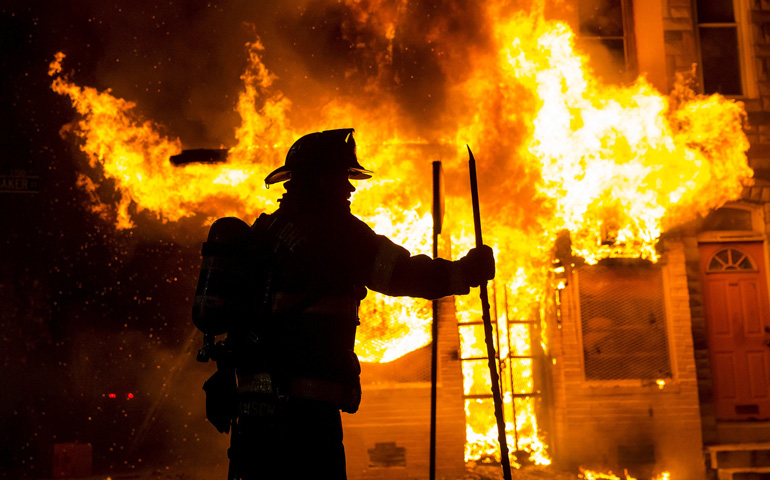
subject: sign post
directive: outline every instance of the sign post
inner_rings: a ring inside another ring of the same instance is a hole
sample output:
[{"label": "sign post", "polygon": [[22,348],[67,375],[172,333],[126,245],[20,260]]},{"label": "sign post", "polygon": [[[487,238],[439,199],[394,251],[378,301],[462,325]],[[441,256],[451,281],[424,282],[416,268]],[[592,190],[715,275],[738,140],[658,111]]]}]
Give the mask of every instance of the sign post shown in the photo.
[{"label": "sign post", "polygon": [[[432,303],[432,337],[431,360],[431,407],[430,430],[430,461],[429,476],[430,480],[435,480],[436,440],[436,417],[437,395],[438,329],[439,316],[438,305],[438,300],[434,299]],[[432,255],[434,259],[438,257],[438,236],[441,232],[442,228],[444,208],[444,200],[443,169],[440,161],[433,161],[433,200],[432,205],[433,227],[433,248]]]}]

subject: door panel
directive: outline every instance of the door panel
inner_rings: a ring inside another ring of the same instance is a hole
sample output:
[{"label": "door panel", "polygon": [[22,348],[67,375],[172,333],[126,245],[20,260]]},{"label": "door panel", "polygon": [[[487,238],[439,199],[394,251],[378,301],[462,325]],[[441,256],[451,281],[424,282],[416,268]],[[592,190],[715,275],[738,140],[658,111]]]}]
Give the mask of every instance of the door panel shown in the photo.
[{"label": "door panel", "polygon": [[747,360],[750,380],[749,385],[751,390],[750,395],[754,398],[765,398],[768,396],[767,375],[767,371],[765,361],[765,353],[761,351],[747,352]]},{"label": "door panel", "polygon": [[737,398],[736,387],[736,375],[734,357],[733,353],[717,353],[712,356],[714,360],[712,367],[714,375],[714,389],[719,392],[719,398],[727,400]]},{"label": "door panel", "polygon": [[744,332],[746,336],[754,336],[762,334],[761,318],[759,310],[759,301],[756,282],[752,280],[740,280],[739,282],[742,304]]},{"label": "door panel", "polygon": [[700,248],[708,342],[713,376],[715,406],[717,418],[723,420],[770,419],[770,347],[765,343],[770,342],[770,310],[764,261],[763,243],[758,242],[701,244]]}]

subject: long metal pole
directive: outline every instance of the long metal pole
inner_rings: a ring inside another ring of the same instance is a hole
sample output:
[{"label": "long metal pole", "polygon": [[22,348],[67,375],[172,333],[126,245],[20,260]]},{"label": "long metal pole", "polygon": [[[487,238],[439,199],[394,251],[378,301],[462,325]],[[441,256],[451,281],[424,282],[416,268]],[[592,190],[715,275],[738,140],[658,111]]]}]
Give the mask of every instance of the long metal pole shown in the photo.
[{"label": "long metal pole", "polygon": [[[439,313],[438,310],[438,300],[434,299],[432,302],[433,315],[432,328],[431,369],[431,396],[430,441],[430,457],[429,476],[430,480],[435,480],[436,464],[436,452],[437,400],[437,392],[438,330]],[[433,258],[437,258],[437,235],[434,230],[433,242],[434,240],[433,253]]]},{"label": "long metal pole", "polygon": [[[432,337],[431,360],[431,406],[430,419],[429,476],[430,480],[435,480],[436,464],[437,386],[438,354],[438,341],[439,303],[435,298],[432,302]],[[438,236],[441,232],[443,220],[443,188],[442,167],[440,161],[434,161],[433,166],[433,242],[432,255],[435,260],[438,256]]]},{"label": "long metal pole", "polygon": [[[480,286],[480,297],[482,305],[482,318],[484,326],[489,368],[490,373],[495,415],[498,429],[498,436],[501,452],[501,459],[504,480],[511,480],[512,474],[506,436],[499,376],[496,363],[496,357],[487,288],[487,283],[483,282]],[[470,183],[471,189],[476,245],[477,249],[483,245],[476,171],[475,159],[469,146],[467,146],[469,154]]]}]

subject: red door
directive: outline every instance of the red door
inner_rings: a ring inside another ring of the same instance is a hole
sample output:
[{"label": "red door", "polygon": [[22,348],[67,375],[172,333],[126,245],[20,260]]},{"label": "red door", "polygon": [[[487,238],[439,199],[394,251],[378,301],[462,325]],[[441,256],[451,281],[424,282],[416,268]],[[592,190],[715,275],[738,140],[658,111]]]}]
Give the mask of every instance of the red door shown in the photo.
[{"label": "red door", "polygon": [[701,271],[704,281],[704,292],[708,339],[713,380],[716,415],[719,420],[770,419],[770,311],[764,261],[763,246],[761,242],[700,244]]}]

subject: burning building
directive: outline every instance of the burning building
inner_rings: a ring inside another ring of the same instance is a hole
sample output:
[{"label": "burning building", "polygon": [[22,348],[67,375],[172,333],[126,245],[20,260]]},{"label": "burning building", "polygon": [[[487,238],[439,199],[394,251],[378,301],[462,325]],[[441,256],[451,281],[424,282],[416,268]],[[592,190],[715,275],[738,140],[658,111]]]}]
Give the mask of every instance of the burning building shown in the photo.
[{"label": "burning building", "polygon": [[[360,156],[377,176],[357,185],[353,212],[415,253],[430,253],[430,161],[442,160],[447,177],[446,230],[440,245],[446,256],[458,256],[473,245],[464,147],[471,145],[479,160],[485,235],[498,257],[498,274],[490,289],[508,438],[518,465],[581,467],[648,478],[666,473],[677,479],[701,478],[707,471],[726,476],[765,470],[766,438],[770,312],[768,304],[766,216],[769,199],[765,6],[736,0],[578,0],[558,2],[452,2],[441,7],[423,2],[312,2],[299,8],[294,27],[304,32],[287,47],[275,38],[251,38],[246,47],[247,64],[235,108],[240,122],[223,161],[174,164],[168,160],[190,146],[142,116],[140,107],[107,91],[79,85],[61,52],[50,65],[53,91],[69,98],[79,117],[64,130],[76,140],[84,160],[77,183],[89,195],[92,213],[118,230],[134,229],[138,221],[195,223],[201,231],[216,217],[234,215],[248,220],[275,208],[281,191],[262,187],[264,176],[281,163],[288,146],[304,132],[344,126],[356,127]],[[422,477],[426,475],[427,401],[424,348],[430,340],[430,309],[423,303],[371,295],[362,307],[357,353],[370,366],[361,413],[346,420],[350,478]],[[468,297],[445,301],[441,336],[442,462],[446,476],[460,476],[465,461],[499,458],[478,300]],[[269,56],[271,49],[296,48],[295,57],[312,57],[289,68]],[[333,79],[312,77],[327,70]]]}]

